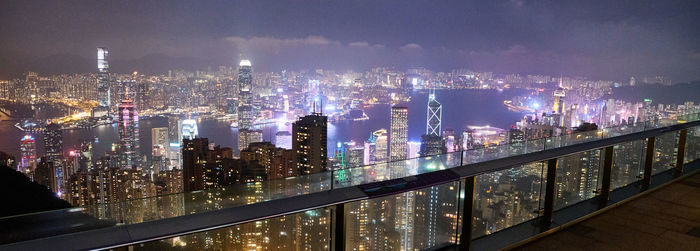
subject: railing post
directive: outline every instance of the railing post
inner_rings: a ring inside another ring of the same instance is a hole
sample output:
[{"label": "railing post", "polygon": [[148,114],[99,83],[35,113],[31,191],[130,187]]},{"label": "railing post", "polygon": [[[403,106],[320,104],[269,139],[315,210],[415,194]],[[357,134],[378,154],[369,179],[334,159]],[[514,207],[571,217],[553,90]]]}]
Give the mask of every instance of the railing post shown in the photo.
[{"label": "railing post", "polygon": [[679,177],[681,176],[683,172],[684,162],[685,149],[686,145],[687,133],[687,129],[682,129],[679,136],[678,143],[676,164],[674,173],[674,177]]},{"label": "railing post", "polygon": [[604,149],[604,155],[603,170],[601,190],[600,197],[600,208],[606,207],[608,202],[611,188],[611,175],[613,163],[614,153],[614,146],[609,146]]},{"label": "railing post", "polygon": [[475,193],[475,176],[471,176],[463,179],[461,181],[463,189],[464,189],[465,197],[462,210],[462,218],[461,233],[459,239],[459,250],[470,250],[471,246],[472,239],[473,219],[473,208]]},{"label": "railing post", "polygon": [[555,195],[556,177],[556,172],[558,161],[558,159],[554,158],[547,161],[546,187],[545,193],[544,210],[542,220],[543,227],[548,228],[551,224],[553,215]]},{"label": "railing post", "polygon": [[340,251],[345,250],[345,244],[346,246],[345,237],[345,215],[344,204],[338,204],[334,206],[333,215],[333,222],[332,220],[333,225],[332,250],[336,251]]},{"label": "railing post", "polygon": [[647,139],[647,144],[645,157],[645,161],[643,177],[641,187],[642,190],[645,190],[649,188],[651,181],[652,169],[654,160],[655,150],[655,137],[653,136],[648,138]]}]

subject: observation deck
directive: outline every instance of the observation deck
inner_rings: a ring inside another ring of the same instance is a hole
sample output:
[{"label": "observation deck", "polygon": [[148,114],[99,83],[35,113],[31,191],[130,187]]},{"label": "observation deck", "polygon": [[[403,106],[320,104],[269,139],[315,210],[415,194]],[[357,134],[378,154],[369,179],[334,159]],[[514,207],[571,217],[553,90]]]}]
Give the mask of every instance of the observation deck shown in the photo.
[{"label": "observation deck", "polygon": [[[191,192],[0,218],[0,250],[103,249],[127,247],[135,249],[220,249],[403,250],[407,249],[494,250],[508,248],[558,247],[557,238],[573,231],[597,231],[596,219],[612,217],[628,207],[647,207],[651,210],[676,207],[672,202],[682,200],[698,205],[697,189],[692,192],[663,192],[680,184],[697,184],[700,154],[700,117],[694,114],[617,127],[477,149],[332,171],[277,180],[241,184],[215,189]],[[668,216],[670,220],[683,221],[682,209],[672,209],[661,215],[637,219],[656,227],[654,222]],[[631,210],[629,217],[620,217],[612,228],[620,228],[635,219]],[[697,227],[697,208],[688,210],[695,215],[692,222]]]}]

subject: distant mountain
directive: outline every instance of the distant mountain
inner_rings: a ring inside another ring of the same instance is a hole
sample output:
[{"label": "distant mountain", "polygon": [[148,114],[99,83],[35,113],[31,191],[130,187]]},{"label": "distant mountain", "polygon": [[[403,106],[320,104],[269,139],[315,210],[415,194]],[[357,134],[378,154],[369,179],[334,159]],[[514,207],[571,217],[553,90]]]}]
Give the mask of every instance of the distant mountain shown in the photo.
[{"label": "distant mountain", "polygon": [[[9,63],[8,59],[0,59],[0,79],[18,78],[28,71],[32,71],[37,72],[41,75],[48,75],[92,72],[96,71],[96,59],[92,59],[72,54],[57,54],[23,62],[17,62]],[[110,60],[110,68],[111,72],[120,73],[130,73],[135,71],[148,74],[165,74],[169,70],[175,69],[190,70],[199,70],[206,69],[208,65],[215,66],[219,65],[204,60],[190,57],[172,57],[162,54],[149,54],[140,58],[131,60]]]}]

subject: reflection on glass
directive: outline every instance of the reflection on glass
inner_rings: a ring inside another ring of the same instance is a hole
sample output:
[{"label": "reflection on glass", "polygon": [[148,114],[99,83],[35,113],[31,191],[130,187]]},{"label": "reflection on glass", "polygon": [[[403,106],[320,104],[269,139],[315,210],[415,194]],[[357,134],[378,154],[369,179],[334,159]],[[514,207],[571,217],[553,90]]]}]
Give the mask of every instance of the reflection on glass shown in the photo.
[{"label": "reflection on glass", "polygon": [[646,140],[638,140],[636,141],[626,142],[614,146],[613,156],[613,164],[611,172],[611,188],[614,189],[619,188],[640,180],[643,169],[644,156],[646,149]]},{"label": "reflection on glass", "polygon": [[458,181],[396,195],[348,203],[345,207],[346,227],[346,250],[421,250],[435,248],[452,243],[456,243],[458,219],[457,209],[459,185]]},{"label": "reflection on glass", "polygon": [[668,170],[674,168],[676,159],[677,146],[678,138],[678,132],[671,132],[656,136],[655,143],[654,160],[652,172],[654,174]]},{"label": "reflection on glass", "polygon": [[136,250],[170,250],[174,249],[195,250],[329,250],[331,227],[330,211],[326,209],[317,209],[295,214],[278,217],[266,220],[252,222],[219,229],[202,232],[156,241],[149,242],[132,246]]},{"label": "reflection on glass", "polygon": [[700,126],[695,126],[697,127],[692,127],[687,129],[686,147],[685,158],[685,164],[695,160],[700,159]]},{"label": "reflection on glass", "polygon": [[602,159],[601,150],[591,150],[559,158],[558,161],[555,191],[555,209],[562,208],[594,197],[600,186],[599,181],[600,168]]},{"label": "reflection on glass", "polygon": [[473,237],[477,237],[493,233],[523,222],[533,219],[539,216],[541,205],[542,194],[544,190],[545,177],[546,173],[543,163],[536,162],[506,170],[486,174],[478,176],[476,180],[476,190],[474,204],[474,228]]}]

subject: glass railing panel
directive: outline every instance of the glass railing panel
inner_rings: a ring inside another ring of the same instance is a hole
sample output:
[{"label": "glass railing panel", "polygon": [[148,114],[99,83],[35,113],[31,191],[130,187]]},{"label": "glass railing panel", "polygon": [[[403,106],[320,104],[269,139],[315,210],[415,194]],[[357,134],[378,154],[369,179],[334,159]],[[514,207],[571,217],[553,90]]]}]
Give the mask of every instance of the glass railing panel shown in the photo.
[{"label": "glass railing panel", "polygon": [[688,163],[700,159],[700,125],[695,127],[687,128],[686,144],[685,161],[683,162]]},{"label": "glass railing panel", "polygon": [[460,166],[461,160],[461,152],[451,152],[451,153],[429,156],[398,161],[379,163],[366,166],[349,168],[333,171],[334,188],[347,187],[386,180],[395,179],[441,170],[452,168]]},{"label": "glass railing panel", "polygon": [[602,138],[603,132],[602,130],[593,130],[591,131],[580,132],[576,132],[569,134],[565,134],[558,136],[554,137],[550,137],[545,140],[545,149],[552,149],[566,146],[588,142],[598,140]]},{"label": "glass railing panel", "polygon": [[599,177],[602,158],[601,150],[596,150],[586,151],[558,158],[555,192],[555,209],[562,208],[594,197],[600,187]]},{"label": "glass railing panel", "polygon": [[131,200],[105,205],[101,204],[91,205],[83,207],[86,213],[96,218],[113,220],[114,222],[130,224],[179,216],[257,203],[270,200],[329,190],[330,186],[330,172],[329,172],[272,180],[233,185],[220,188],[168,195]]},{"label": "glass railing panel", "polygon": [[457,208],[459,185],[458,181],[391,196],[353,202],[345,204],[345,226],[346,250],[421,250],[432,249],[455,243],[457,238],[458,214]]},{"label": "glass railing panel", "polygon": [[656,174],[673,168],[675,164],[678,138],[678,132],[669,132],[656,136],[655,142],[654,161],[652,170],[652,174]]},{"label": "glass railing panel", "polygon": [[611,188],[614,189],[625,186],[640,180],[643,172],[643,164],[645,156],[646,142],[645,140],[635,140],[637,141],[626,142],[614,146],[613,155],[613,164],[611,172]]},{"label": "glass railing panel", "polygon": [[624,125],[612,127],[601,129],[602,131],[602,138],[608,138],[620,136],[633,133],[644,131],[646,126],[645,123],[633,123],[635,124]]},{"label": "glass railing panel", "polygon": [[542,206],[545,179],[546,175],[546,168],[542,162],[536,162],[505,170],[481,175],[476,178],[476,187],[474,204],[473,208],[474,216],[474,227],[473,236],[474,238],[490,234],[535,218],[540,216],[540,210]]},{"label": "glass railing panel", "polygon": [[289,215],[212,230],[165,239],[131,246],[128,250],[261,250],[330,250],[331,218],[330,209],[317,209]]}]

